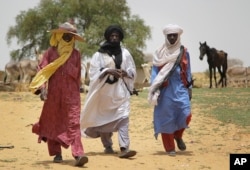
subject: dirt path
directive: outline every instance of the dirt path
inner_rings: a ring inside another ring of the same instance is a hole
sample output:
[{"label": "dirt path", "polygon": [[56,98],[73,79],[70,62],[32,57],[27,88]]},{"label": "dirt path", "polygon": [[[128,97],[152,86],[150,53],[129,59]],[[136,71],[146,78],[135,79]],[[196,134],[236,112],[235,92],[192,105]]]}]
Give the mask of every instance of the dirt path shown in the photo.
[{"label": "dirt path", "polygon": [[[144,107],[147,99],[140,99],[134,95],[132,98],[132,106],[130,130],[131,144],[131,149],[135,149],[138,153],[136,157],[129,159],[120,159],[115,155],[103,155],[103,148],[99,139],[90,139],[82,138],[86,154],[89,158],[89,163],[84,166],[83,169],[98,170],[124,170],[128,169],[139,170],[207,170],[229,170],[229,153],[250,153],[249,133],[244,132],[244,130],[231,124],[224,124],[212,118],[205,117],[201,109],[193,104],[193,115],[191,123],[184,136],[184,140],[187,146],[187,150],[183,152],[178,151],[176,157],[167,156],[164,151],[161,140],[155,140],[153,136],[152,121],[152,108],[148,106]],[[0,148],[0,169],[6,170],[19,169],[17,170],[37,169],[46,170],[50,169],[55,170],[72,170],[77,168],[73,166],[74,162],[71,155],[70,149],[63,150],[64,163],[60,164],[56,164],[52,162],[52,157],[48,156],[46,143],[38,144],[36,135],[31,133],[31,124],[37,121],[41,110],[42,104],[38,97],[29,93],[21,92],[20,93],[0,92],[0,135],[0,146],[14,146],[14,148]],[[117,152],[119,150],[116,133],[113,138],[114,144],[114,148]],[[81,96],[84,100],[84,95]]]}]

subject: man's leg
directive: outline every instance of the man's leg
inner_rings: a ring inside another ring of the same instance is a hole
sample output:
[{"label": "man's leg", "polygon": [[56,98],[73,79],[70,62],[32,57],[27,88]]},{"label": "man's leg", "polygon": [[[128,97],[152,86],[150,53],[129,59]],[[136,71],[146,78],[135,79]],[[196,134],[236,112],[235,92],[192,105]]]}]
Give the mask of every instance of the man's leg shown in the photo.
[{"label": "man's leg", "polygon": [[176,151],[175,150],[174,136],[173,134],[161,133],[163,145],[166,152]]}]

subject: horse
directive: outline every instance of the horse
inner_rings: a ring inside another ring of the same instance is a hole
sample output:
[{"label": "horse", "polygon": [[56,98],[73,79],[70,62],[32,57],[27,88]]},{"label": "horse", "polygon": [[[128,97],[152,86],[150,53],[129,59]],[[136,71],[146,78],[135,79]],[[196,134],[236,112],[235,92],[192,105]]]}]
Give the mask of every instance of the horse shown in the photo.
[{"label": "horse", "polygon": [[[5,69],[4,84],[9,84],[13,83],[16,79],[18,83],[20,80],[19,64],[19,62],[11,60],[12,61],[10,61],[5,65]],[[7,82],[8,80],[8,83]]]},{"label": "horse", "polygon": [[[209,74],[210,82],[210,88],[212,88],[212,74],[214,75],[214,79],[216,88],[217,88],[216,73],[216,68],[217,68],[220,75],[220,79],[218,83],[218,84],[222,83],[222,87],[226,87],[227,85],[227,79],[226,75],[227,71],[227,53],[221,50],[218,50],[214,48],[210,48],[206,43],[206,41],[203,43],[200,42],[200,48],[199,46],[200,54],[199,59],[202,60],[203,60],[204,55],[207,55],[207,61],[209,66],[209,70],[210,76]],[[221,69],[222,67],[222,71]]]}]

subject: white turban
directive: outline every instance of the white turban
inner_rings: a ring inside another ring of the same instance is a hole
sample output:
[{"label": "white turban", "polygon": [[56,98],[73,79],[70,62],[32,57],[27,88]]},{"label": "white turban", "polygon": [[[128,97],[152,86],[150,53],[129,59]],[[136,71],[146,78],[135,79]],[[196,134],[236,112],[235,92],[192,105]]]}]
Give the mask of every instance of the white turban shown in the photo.
[{"label": "white turban", "polygon": [[176,34],[176,33],[180,35],[183,33],[183,29],[179,26],[175,24],[170,24],[166,25],[163,29],[163,33],[164,35],[171,34]]},{"label": "white turban", "polygon": [[[153,64],[157,66],[162,65],[167,62],[170,58],[174,58],[176,59],[180,52],[181,43],[181,39],[180,36],[183,32],[182,28],[179,26],[175,24],[167,24],[163,29],[163,33],[165,37],[165,42],[156,52],[156,54],[153,61]],[[170,43],[167,37],[168,34],[178,34],[178,37],[175,43],[173,44]]]}]

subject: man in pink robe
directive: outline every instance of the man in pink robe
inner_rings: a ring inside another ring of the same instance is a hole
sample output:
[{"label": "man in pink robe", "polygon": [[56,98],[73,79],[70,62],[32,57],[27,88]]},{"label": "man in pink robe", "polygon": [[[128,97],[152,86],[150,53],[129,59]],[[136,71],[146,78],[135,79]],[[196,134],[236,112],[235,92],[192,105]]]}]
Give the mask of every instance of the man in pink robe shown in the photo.
[{"label": "man in pink robe", "polygon": [[[52,33],[50,42],[51,46],[44,54],[43,58],[39,65],[39,70],[42,72],[47,65],[56,65],[56,59],[62,57],[65,53],[68,58],[64,63],[59,66],[49,78],[35,93],[39,94],[44,103],[39,121],[32,127],[32,132],[37,134],[39,136],[38,140],[39,144],[42,141],[47,142],[49,154],[50,156],[54,156],[54,162],[59,163],[63,161],[62,156],[62,147],[67,148],[71,146],[72,155],[76,161],[74,166],[82,166],[89,161],[88,159],[84,154],[83,146],[81,141],[80,124],[80,94],[79,90],[80,88],[81,66],[81,56],[78,50],[74,49],[75,40],[83,41],[83,38],[76,34],[76,28],[70,23],[66,22],[57,29],[49,31]],[[68,48],[69,46],[70,52],[62,49]]]}]

